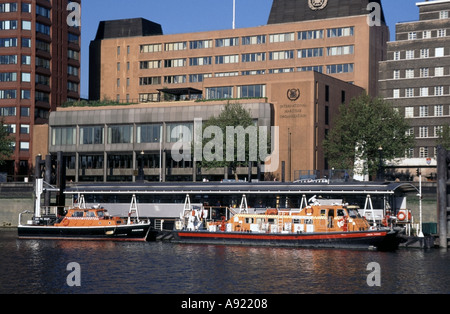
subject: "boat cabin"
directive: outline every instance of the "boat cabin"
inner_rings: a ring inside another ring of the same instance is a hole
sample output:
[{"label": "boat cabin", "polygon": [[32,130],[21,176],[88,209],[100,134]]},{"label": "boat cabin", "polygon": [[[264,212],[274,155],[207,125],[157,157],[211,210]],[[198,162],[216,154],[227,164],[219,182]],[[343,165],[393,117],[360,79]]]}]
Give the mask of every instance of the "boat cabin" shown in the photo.
[{"label": "boat cabin", "polygon": [[357,210],[338,205],[312,205],[299,210],[287,210],[267,209],[263,214],[238,213],[225,222],[225,220],[213,222],[207,222],[207,227],[209,231],[248,232],[273,233],[289,233],[332,232],[363,231],[369,230],[370,226],[366,219],[360,216]]},{"label": "boat cabin", "polygon": [[66,215],[57,223],[55,223],[55,226],[64,226],[68,227],[75,226],[109,226],[120,225],[124,223],[123,219],[118,217],[114,217],[110,216],[106,209],[100,208],[72,208],[68,210]]}]

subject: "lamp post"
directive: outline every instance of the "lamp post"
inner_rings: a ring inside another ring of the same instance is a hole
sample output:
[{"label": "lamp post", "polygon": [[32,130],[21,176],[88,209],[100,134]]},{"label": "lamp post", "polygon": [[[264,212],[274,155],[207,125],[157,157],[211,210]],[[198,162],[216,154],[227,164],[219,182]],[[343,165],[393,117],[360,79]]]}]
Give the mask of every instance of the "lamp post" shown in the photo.
[{"label": "lamp post", "polygon": [[378,148],[379,154],[379,164],[378,175],[378,179],[379,181],[383,181],[383,175],[384,171],[383,166],[383,148],[381,146]]}]

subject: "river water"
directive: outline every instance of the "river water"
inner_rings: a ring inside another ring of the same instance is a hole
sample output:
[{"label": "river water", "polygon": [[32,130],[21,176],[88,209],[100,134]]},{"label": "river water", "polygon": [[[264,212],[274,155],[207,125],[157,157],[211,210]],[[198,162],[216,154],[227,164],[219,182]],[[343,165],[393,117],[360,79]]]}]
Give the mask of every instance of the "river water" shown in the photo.
[{"label": "river water", "polygon": [[[344,293],[371,294],[385,293],[410,294],[450,294],[450,252],[438,249],[400,249],[395,252],[356,251],[352,250],[264,248],[203,245],[188,245],[159,242],[131,243],[47,240],[18,240],[16,229],[0,229],[0,293],[63,294],[90,293],[161,294],[314,294],[323,293],[340,294]],[[77,263],[79,268],[68,268],[69,263]],[[368,268],[369,263],[376,263],[380,268]]]}]

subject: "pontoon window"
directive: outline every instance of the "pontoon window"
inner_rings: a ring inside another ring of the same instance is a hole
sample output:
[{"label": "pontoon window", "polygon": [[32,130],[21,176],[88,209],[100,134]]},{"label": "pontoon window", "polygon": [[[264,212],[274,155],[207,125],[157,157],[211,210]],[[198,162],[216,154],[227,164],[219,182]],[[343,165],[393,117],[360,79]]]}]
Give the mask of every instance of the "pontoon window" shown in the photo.
[{"label": "pontoon window", "polygon": [[345,216],[345,211],[342,209],[338,209],[337,212],[337,216],[342,216],[340,217]]}]

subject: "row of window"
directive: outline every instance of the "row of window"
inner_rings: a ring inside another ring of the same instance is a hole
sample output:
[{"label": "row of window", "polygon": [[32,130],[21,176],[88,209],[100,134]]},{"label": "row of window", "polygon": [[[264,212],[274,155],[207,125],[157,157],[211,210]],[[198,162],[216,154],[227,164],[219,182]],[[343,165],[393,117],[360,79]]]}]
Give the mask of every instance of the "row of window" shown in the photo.
[{"label": "row of window", "polygon": [[[5,116],[15,116],[17,115],[17,111],[16,107],[0,107],[0,117]],[[35,107],[35,118],[49,119],[49,113],[48,109],[44,109]],[[30,108],[28,107],[20,107],[20,116],[23,117],[30,117]]]},{"label": "row of window", "polygon": [[[412,49],[404,51],[395,51],[393,55],[393,60],[396,61],[404,59],[408,60],[413,59],[419,58],[424,59],[422,58],[439,57],[443,57],[449,53],[445,54],[445,48],[443,47],[439,47],[432,49],[428,48],[424,48],[417,50]],[[448,53],[448,48],[447,51]]]},{"label": "row of window", "polygon": [[[156,85],[161,85],[163,81],[166,84],[188,83],[186,82],[193,83],[203,82],[204,78],[215,77],[228,77],[242,75],[265,75],[267,70],[261,69],[259,70],[248,70],[239,72],[235,71],[231,72],[219,72],[214,74],[210,73],[201,73],[186,75],[178,75],[159,77],[161,76],[147,77],[139,77],[139,86]],[[283,68],[269,69],[267,73],[271,74],[295,72],[297,70],[298,72],[315,71],[323,73],[323,66],[317,65],[319,66],[309,66],[294,68]],[[326,73],[331,74],[350,73],[354,72],[354,63],[344,64],[326,65]],[[120,87],[120,79],[117,79],[117,87]],[[127,86],[129,86],[130,82],[127,78]]]},{"label": "row of window", "polygon": [[[422,126],[418,127],[418,131],[419,131],[416,137],[417,138],[436,138],[440,137],[443,129],[443,126]],[[407,132],[408,135],[415,135],[415,131],[414,128],[410,128]],[[435,131],[432,134],[431,131]]]},{"label": "row of window", "polygon": [[447,29],[438,29],[434,30],[426,30],[418,32],[416,31],[408,32],[407,34],[407,38],[408,40],[425,39],[445,37],[447,36]]},{"label": "row of window", "polygon": [[[159,143],[162,136],[163,124],[142,124],[135,127],[132,125],[110,125],[106,127],[106,133],[104,126],[84,126],[79,128],[79,145],[103,144],[108,143],[108,144],[139,143]],[[181,140],[189,143],[192,139],[193,123],[166,123],[166,143],[173,143]],[[51,145],[76,145],[76,127],[53,127],[51,135]]]},{"label": "row of window", "polygon": [[[297,50],[297,58],[305,58],[320,57],[324,56],[324,49],[326,49],[328,56],[334,56],[352,54],[354,53],[354,48],[353,44],[348,46],[341,46],[322,48],[312,48]],[[140,61],[140,69],[156,69],[161,68],[164,64],[164,68],[184,67],[188,65],[187,58],[176,59],[164,60],[164,63],[160,60]],[[249,53],[241,55],[241,62],[245,63],[248,62],[257,62],[266,61],[266,57],[267,53],[263,52],[257,53]],[[294,58],[294,50],[285,51],[269,52],[269,60],[292,59]],[[189,66],[194,66],[213,65],[213,59],[210,55],[205,57],[199,57],[189,58]],[[239,63],[239,55],[226,55],[224,56],[215,56],[215,64]],[[117,65],[117,70],[120,71],[120,61]]]},{"label": "row of window", "polygon": [[[436,146],[432,147],[420,147],[418,148],[419,152],[418,157],[421,158],[426,158],[431,157],[436,158],[437,154],[437,150]],[[405,154],[405,158],[413,158],[415,157],[414,154],[415,149],[413,148],[411,148],[407,150]]]},{"label": "row of window", "polygon": [[[140,52],[145,53],[162,52],[164,47],[164,51],[174,51],[192,49],[198,49],[213,48],[213,39],[208,39],[206,40],[184,41],[180,42],[160,44],[162,43],[140,45]],[[215,39],[215,47],[227,47],[243,45],[265,44],[267,39],[267,35],[255,35],[253,36],[246,36],[241,38],[235,37]],[[328,38],[352,36],[354,35],[354,27],[344,27],[338,28],[327,29],[326,32]],[[271,43],[290,42],[295,41],[295,31],[286,33],[272,34],[268,35],[268,42]],[[301,40],[320,39],[324,38],[325,30],[312,30],[308,31],[303,31],[297,32],[297,40]],[[118,54],[120,54],[120,47],[118,47]]]},{"label": "row of window", "polygon": [[[418,77],[422,78],[431,77],[438,77],[446,75],[449,75],[448,68],[447,71],[444,67],[440,66],[434,68],[424,67],[417,69],[409,68],[411,69],[399,70],[394,70],[393,73],[393,79],[399,79],[404,78],[408,79]],[[402,73],[404,73],[403,77]]]},{"label": "row of window", "polygon": [[[442,117],[445,115],[444,110],[444,105],[436,105],[432,106],[422,105],[423,106],[418,106],[418,111],[416,114],[418,113],[419,114],[415,116],[415,109],[417,107],[413,107],[411,106],[405,107],[405,118],[424,117]],[[450,106],[449,109],[448,115],[450,115]]]},{"label": "row of window", "polygon": [[441,96],[448,95],[449,91],[448,87],[444,86],[433,86],[435,87],[431,87],[409,88],[405,88],[404,90],[398,89],[393,89],[393,98],[410,98],[419,96],[423,97],[432,96]]}]

